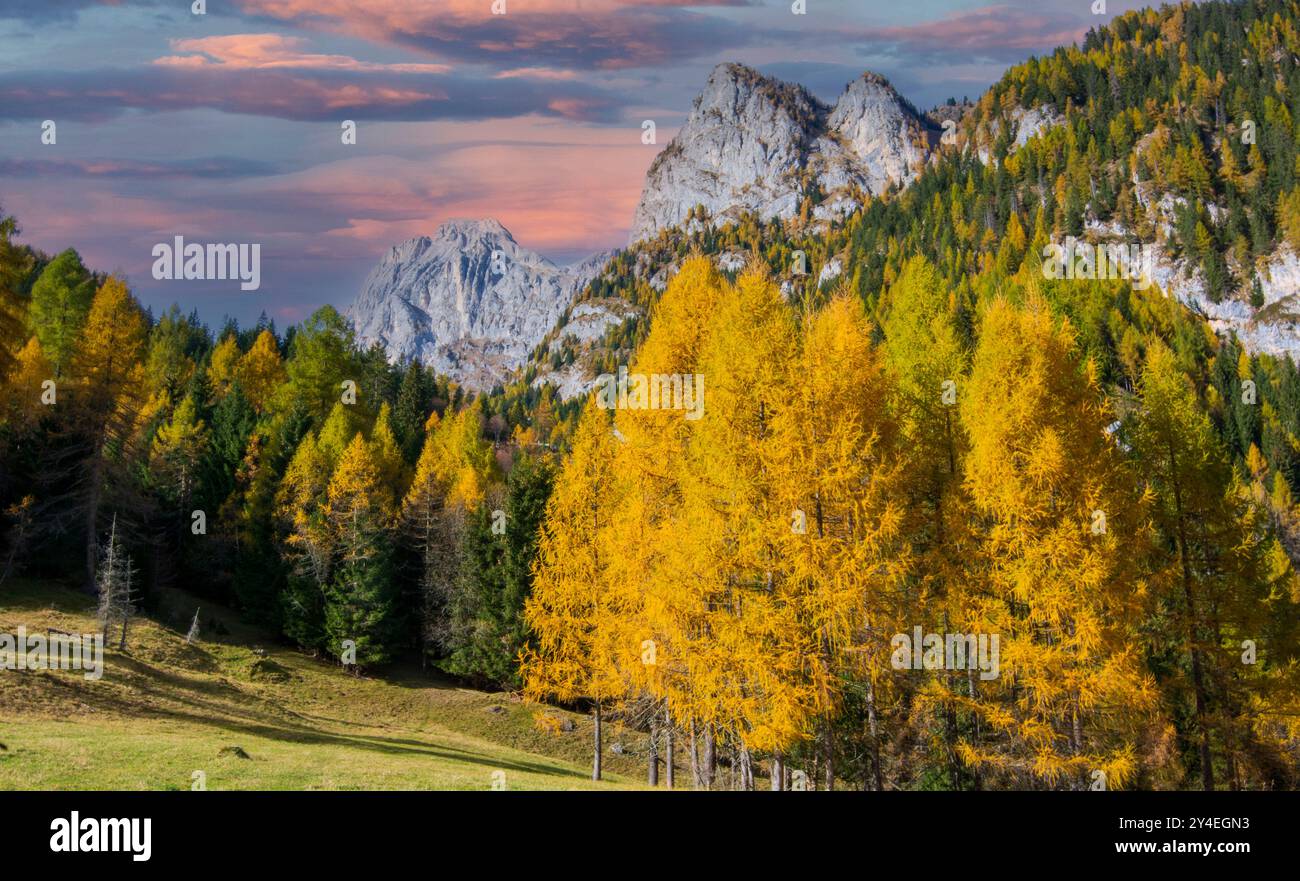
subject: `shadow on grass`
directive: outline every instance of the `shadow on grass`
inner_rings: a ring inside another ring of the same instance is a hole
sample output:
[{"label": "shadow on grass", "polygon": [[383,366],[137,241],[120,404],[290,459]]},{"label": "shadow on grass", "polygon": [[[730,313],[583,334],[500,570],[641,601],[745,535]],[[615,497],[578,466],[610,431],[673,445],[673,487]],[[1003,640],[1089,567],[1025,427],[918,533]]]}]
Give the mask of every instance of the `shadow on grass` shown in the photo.
[{"label": "shadow on grass", "polygon": [[[94,683],[80,676],[41,672],[21,675],[37,677],[24,683],[36,688],[0,692],[0,696],[28,701],[48,701],[48,710],[73,717],[88,708],[108,716],[176,721],[217,730],[283,742],[361,749],[384,755],[428,757],[573,781],[588,779],[586,773],[566,764],[566,759],[538,755],[538,761],[499,758],[486,753],[408,736],[390,736],[330,731],[327,727],[380,727],[378,722],[372,724],[297,712],[254,688],[245,689],[231,679],[230,661],[198,645],[173,644],[167,640],[146,640],[135,653],[107,650],[104,679]],[[8,613],[51,611],[64,615],[94,617],[93,598],[68,588],[16,579],[0,597]],[[445,675],[408,662],[400,662],[372,672],[368,678],[406,690],[460,691],[465,687]],[[332,667],[329,661],[288,650],[276,650],[269,657],[291,668],[309,666]],[[466,731],[462,735],[483,739],[504,750],[535,756],[531,750]],[[209,641],[215,646],[242,646],[226,637]],[[150,620],[172,638],[180,635],[163,622]],[[191,600],[182,593],[179,597],[188,606]]]},{"label": "shadow on grass", "polygon": [[[583,780],[586,774],[559,763],[500,758],[478,751],[408,737],[332,732],[309,724],[312,718],[280,706],[267,698],[241,690],[230,683],[194,679],[177,672],[159,668],[128,655],[114,655],[115,662],[131,670],[137,680],[128,686],[138,695],[134,706],[124,707],[121,699],[96,687],[78,687],[84,703],[119,713],[128,708],[134,717],[176,721],[283,742],[363,749],[383,754],[424,756],[479,765],[488,768]],[[65,686],[72,685],[61,677],[51,677]],[[341,720],[329,720],[340,725],[357,724]]]}]

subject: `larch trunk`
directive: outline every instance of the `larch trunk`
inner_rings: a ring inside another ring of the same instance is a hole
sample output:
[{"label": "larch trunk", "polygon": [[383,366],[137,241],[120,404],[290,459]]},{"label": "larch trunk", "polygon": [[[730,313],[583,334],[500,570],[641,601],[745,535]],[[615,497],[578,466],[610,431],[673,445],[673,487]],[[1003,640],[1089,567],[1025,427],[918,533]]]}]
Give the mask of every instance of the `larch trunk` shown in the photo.
[{"label": "larch trunk", "polygon": [[597,781],[601,780],[602,770],[602,719],[601,704],[596,702],[594,712],[594,750],[592,780]]}]

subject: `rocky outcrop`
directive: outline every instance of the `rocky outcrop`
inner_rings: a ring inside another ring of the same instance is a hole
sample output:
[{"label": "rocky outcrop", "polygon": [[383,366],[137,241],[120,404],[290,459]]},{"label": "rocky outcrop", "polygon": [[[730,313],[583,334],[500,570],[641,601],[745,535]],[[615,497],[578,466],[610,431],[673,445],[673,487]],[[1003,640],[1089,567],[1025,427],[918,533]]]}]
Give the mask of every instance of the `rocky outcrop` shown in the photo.
[{"label": "rocky outcrop", "polygon": [[794,217],[812,183],[826,195],[817,216],[826,219],[851,213],[859,204],[848,195],[856,191],[879,195],[895,185],[906,185],[919,174],[938,140],[939,129],[915,111],[884,79],[868,72],[849,84],[833,108],[822,103],[802,87],[768,77],[746,66],[730,63],[716,66],[683,127],[652,164],[635,214],[630,239],[633,243],[654,237],[660,230],[684,223],[699,205],[711,222],[724,222],[750,211],[765,219]]},{"label": "rocky outcrop", "polygon": [[521,365],[573,301],[575,293],[603,267],[609,255],[597,255],[571,267],[559,267],[528,249],[522,248],[498,221],[490,220],[456,220],[443,224],[434,235],[411,239],[390,249],[366,280],[360,294],[347,311],[363,344],[379,343],[392,359],[416,358],[474,389],[485,389],[502,380]]}]

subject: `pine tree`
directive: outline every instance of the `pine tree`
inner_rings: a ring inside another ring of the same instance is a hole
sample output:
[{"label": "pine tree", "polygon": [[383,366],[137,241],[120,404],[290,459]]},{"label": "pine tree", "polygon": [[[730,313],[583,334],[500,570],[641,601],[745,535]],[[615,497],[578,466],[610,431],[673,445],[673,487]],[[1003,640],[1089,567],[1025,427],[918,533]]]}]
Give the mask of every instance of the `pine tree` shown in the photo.
[{"label": "pine tree", "polygon": [[1293,249],[1300,251],[1300,186],[1281,196],[1277,208],[1277,222],[1279,230],[1287,243],[1291,245]]},{"label": "pine tree", "polygon": [[72,373],[77,382],[78,417],[75,429],[84,440],[85,456],[83,460],[79,506],[84,520],[86,581],[93,584],[95,566],[99,508],[106,492],[123,483],[134,452],[143,383],[142,357],[144,353],[146,329],[142,312],[122,281],[110,277],[96,293],[72,363]]},{"label": "pine tree", "polygon": [[157,398],[168,401],[175,401],[185,396],[185,390],[195,374],[196,364],[193,356],[207,346],[206,331],[187,318],[181,315],[177,306],[173,305],[150,330],[148,337],[148,357],[146,369],[146,382],[151,393]]},{"label": "pine tree", "polygon": [[26,306],[21,295],[20,288],[32,265],[32,257],[27,250],[16,245],[13,240],[19,231],[15,218],[6,215],[0,208],[0,383],[8,378],[15,366],[15,354],[31,335],[27,332],[25,318]]},{"label": "pine tree", "polygon": [[[1159,621],[1169,621],[1168,644],[1177,647],[1175,687],[1188,687],[1193,705],[1190,740],[1194,742],[1201,787],[1210,791],[1216,787],[1216,765],[1221,764],[1235,780],[1234,762],[1258,751],[1261,730],[1247,717],[1258,708],[1246,693],[1263,691],[1259,667],[1242,666],[1239,646],[1242,638],[1257,639],[1271,629],[1268,621],[1295,619],[1290,587],[1296,580],[1288,562],[1275,570],[1271,539],[1262,527],[1259,513],[1244,492],[1210,423],[1170,350],[1157,340],[1149,350],[1141,381],[1142,407],[1133,425],[1133,444],[1156,493],[1156,520],[1168,562],[1160,596]],[[1281,658],[1289,651],[1280,639],[1269,646]],[[1256,470],[1264,468],[1256,447],[1251,446]]]},{"label": "pine tree", "polygon": [[461,550],[467,515],[481,505],[492,478],[491,448],[479,436],[479,411],[469,408],[441,419],[432,413],[415,473],[402,504],[401,517],[403,536],[416,559],[415,597],[422,615],[421,635],[425,654],[446,654],[452,648],[447,608],[452,599],[461,567]]},{"label": "pine tree", "polygon": [[[621,503],[610,534],[612,577],[636,588],[636,618],[627,617],[633,632],[621,646],[631,687],[662,702],[666,717],[685,727],[708,728],[709,711],[697,688],[697,671],[708,668],[708,596],[701,581],[682,573],[693,573],[699,559],[685,494],[697,479],[689,449],[697,422],[684,419],[682,412],[669,409],[621,409],[615,415],[620,442],[616,448]],[[696,376],[714,312],[730,287],[706,256],[688,257],[655,306],[651,329],[629,372],[645,376]],[[671,738],[673,722],[665,724],[665,734]],[[642,656],[648,646],[654,654]]]},{"label": "pine tree", "polygon": [[785,383],[795,342],[795,323],[774,282],[749,270],[720,299],[711,319],[697,370],[707,381],[705,413],[692,432],[689,454],[692,469],[701,477],[685,486],[681,535],[689,536],[698,601],[707,611],[695,669],[695,716],[703,726],[707,749],[715,736],[750,750],[770,751],[779,763],[782,752],[806,737],[819,699],[813,677],[808,676],[808,657],[817,655],[816,645],[799,622],[801,610],[783,591],[780,552],[772,538],[774,529],[789,529],[792,512],[777,500],[777,477],[772,467],[775,425],[790,397]]},{"label": "pine tree", "polygon": [[220,339],[211,354],[208,375],[217,400],[223,399],[237,381],[239,365],[242,356],[238,343],[237,335],[233,331]]},{"label": "pine tree", "polygon": [[[900,425],[905,509],[905,529],[914,557],[908,593],[909,612],[917,617],[903,626],[906,631],[919,622],[932,632],[973,632],[966,617],[971,606],[967,595],[976,589],[971,563],[973,545],[970,504],[961,481],[968,443],[958,412],[958,400],[967,393],[968,358],[953,322],[948,295],[936,270],[923,257],[907,262],[887,295],[884,325],[887,364],[896,389],[892,402]],[[974,698],[978,680],[962,671],[937,671],[917,702],[925,708],[935,699],[936,723],[943,728],[944,761],[952,789],[962,788],[965,775],[957,756],[959,696]],[[965,737],[978,741],[977,720],[969,718]],[[972,774],[971,785],[979,785]]]},{"label": "pine tree", "polygon": [[[438,665],[447,672],[482,683],[509,682],[513,655],[506,655],[507,664],[503,669],[493,651],[502,648],[500,623],[495,616],[500,599],[505,593],[504,572],[505,536],[494,531],[494,506],[499,503],[493,494],[486,503],[466,516],[461,537],[458,556],[459,572],[448,593],[441,613],[444,618],[442,643],[446,656]],[[495,678],[504,670],[506,679]]]},{"label": "pine tree", "polygon": [[[834,725],[852,677],[860,677],[875,711],[888,653],[855,650],[871,644],[866,634],[899,629],[898,612],[888,598],[897,596],[909,555],[901,543],[902,508],[892,498],[897,477],[897,428],[888,411],[890,384],[880,352],[872,345],[873,329],[858,298],[837,296],[817,313],[804,315],[800,338],[783,384],[790,394],[773,419],[767,467],[781,512],[767,522],[768,542],[775,548],[773,594],[789,607],[804,660],[797,676],[806,696],[795,728],[801,732],[817,728],[817,754],[828,790],[834,786]],[[873,741],[867,748],[876,755],[879,744]]]},{"label": "pine tree", "polygon": [[[340,401],[342,384],[349,380],[359,383],[359,367],[355,353],[354,333],[350,324],[331,306],[323,306],[299,327],[290,344],[290,356],[286,365],[288,382],[279,389],[276,406],[285,407],[299,401],[313,418],[322,419]],[[358,403],[364,403],[359,396]]]},{"label": "pine tree", "polygon": [[240,360],[235,371],[236,378],[256,412],[265,412],[277,390],[286,380],[287,376],[274,334],[268,330],[262,330],[247,353]]},{"label": "pine tree", "polygon": [[94,281],[83,265],[80,257],[75,250],[68,249],[57,256],[43,271],[32,288],[28,319],[29,329],[40,339],[42,347],[54,368],[56,379],[67,369],[79,336],[91,311],[92,301],[96,295]]},{"label": "pine tree", "polygon": [[506,538],[503,565],[504,590],[496,603],[495,618],[500,624],[502,650],[495,652],[500,679],[517,687],[522,684],[517,671],[518,658],[529,636],[523,617],[525,604],[532,591],[541,528],[555,479],[554,469],[548,460],[525,454],[516,461],[506,484]]},{"label": "pine tree", "polygon": [[510,688],[520,687],[516,661],[529,636],[522,616],[526,600],[531,593],[538,532],[543,520],[553,478],[548,464],[525,454],[515,464],[506,483],[503,520],[485,503],[470,518],[463,539],[461,571],[449,610],[450,652],[441,666],[451,673]]},{"label": "pine tree", "polygon": [[259,424],[251,437],[237,470],[236,490],[222,506],[223,519],[234,524],[236,554],[232,586],[245,615],[271,629],[282,628],[283,605],[281,600],[286,574],[285,562],[278,553],[275,518],[277,485],[307,428],[307,416],[304,408],[292,407],[286,410],[278,410],[272,418]]},{"label": "pine tree", "polygon": [[408,363],[403,371],[393,415],[393,428],[405,460],[413,464],[418,459],[423,440],[424,424],[432,410],[431,384],[423,366],[415,359]]},{"label": "pine tree", "polygon": [[197,402],[192,396],[186,396],[175,409],[170,419],[160,427],[153,440],[150,459],[150,467],[163,485],[165,495],[178,505],[178,510],[187,519],[198,476],[200,462],[205,454],[208,441],[208,430],[203,420],[199,418]]},{"label": "pine tree", "polygon": [[390,407],[386,401],[381,406],[373,427],[370,440],[375,456],[375,461],[382,483],[396,495],[400,497],[406,490],[408,470],[397,443],[390,419]]},{"label": "pine tree", "polygon": [[[41,420],[51,413],[50,409],[42,405],[42,398],[47,390],[46,382],[52,380],[54,375],[52,366],[45,357],[38,338],[33,335],[18,353],[4,385],[5,399],[0,405],[4,423],[15,438],[20,440],[34,437]],[[57,403],[57,384],[54,389]]]},{"label": "pine tree", "polygon": [[325,517],[333,533],[335,561],[325,599],[325,631],[330,652],[340,655],[344,639],[354,641],[358,666],[384,663],[391,659],[399,622],[392,568],[393,548],[388,530],[392,527],[393,507],[391,492],[381,483],[372,450],[359,432],[342,456],[329,485]]},{"label": "pine tree", "polygon": [[212,409],[209,439],[201,465],[200,491],[197,500],[206,511],[216,511],[235,489],[235,477],[239,464],[243,458],[256,422],[256,414],[239,386],[235,385]]},{"label": "pine tree", "polygon": [[326,595],[333,575],[335,536],[326,515],[326,499],[330,478],[327,461],[310,431],[301,441],[287,469],[276,494],[276,514],[282,549],[281,554],[287,565],[286,585],[281,598],[285,634],[302,646],[315,650],[327,650],[325,623]]},{"label": "pine tree", "polygon": [[340,402],[334,404],[320,430],[318,443],[322,454],[331,470],[337,465],[347,447],[361,427],[361,421],[355,409]]}]

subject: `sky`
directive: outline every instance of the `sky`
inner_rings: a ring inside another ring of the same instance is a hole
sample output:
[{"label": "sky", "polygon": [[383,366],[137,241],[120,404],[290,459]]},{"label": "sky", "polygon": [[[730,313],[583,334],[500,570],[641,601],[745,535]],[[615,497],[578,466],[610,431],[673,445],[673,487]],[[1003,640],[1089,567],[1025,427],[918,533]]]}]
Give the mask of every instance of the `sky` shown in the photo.
[{"label": "sky", "polygon": [[[0,211],[18,217],[23,241],[51,253],[74,246],[91,268],[121,275],[156,314],[174,302],[216,326],[228,315],[248,326],[264,312],[284,328],[326,303],[344,307],[388,248],[455,218],[496,217],[521,244],[563,264],[625,243],[646,170],[685,118],[714,64],[735,60],[804,86],[829,103],[864,69],[882,74],[922,110],[951,98],[976,97],[1014,63],[1082,39],[1087,30],[1142,2],[1109,0],[1102,15],[1084,0],[805,0],[803,15],[784,0],[206,0],[206,13],[195,14],[192,0],[0,0]],[[261,244],[261,288],[244,292],[237,281],[155,281],[152,248],[178,236],[188,242]],[[656,121],[656,144],[642,144],[642,121]],[[356,122],[356,143],[343,144],[343,120]],[[54,144],[42,135],[54,121]]]}]

